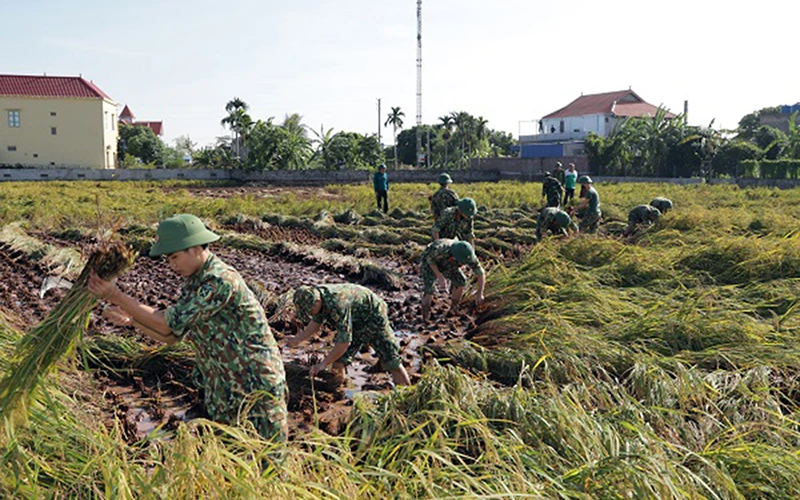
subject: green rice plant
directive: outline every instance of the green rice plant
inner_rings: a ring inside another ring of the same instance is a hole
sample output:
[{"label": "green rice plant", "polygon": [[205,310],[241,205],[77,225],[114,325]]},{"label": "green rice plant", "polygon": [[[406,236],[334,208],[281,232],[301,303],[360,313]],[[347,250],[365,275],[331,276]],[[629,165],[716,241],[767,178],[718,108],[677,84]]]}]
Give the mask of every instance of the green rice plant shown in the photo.
[{"label": "green rice plant", "polygon": [[91,311],[97,303],[97,299],[88,291],[87,284],[91,271],[103,279],[112,279],[126,271],[134,262],[136,255],[120,242],[105,242],[92,251],[83,270],[67,294],[42,322],[33,328],[19,342],[4,379],[0,383],[0,415],[10,419],[17,410],[24,406],[44,375],[48,373],[59,359],[68,353],[87,325]]}]

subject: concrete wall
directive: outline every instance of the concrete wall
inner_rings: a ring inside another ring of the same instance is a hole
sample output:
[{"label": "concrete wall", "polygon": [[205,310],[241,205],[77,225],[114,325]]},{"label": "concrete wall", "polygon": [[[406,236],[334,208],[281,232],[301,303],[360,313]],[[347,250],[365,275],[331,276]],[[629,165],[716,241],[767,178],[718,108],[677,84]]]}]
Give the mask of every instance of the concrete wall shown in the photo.
[{"label": "concrete wall", "polygon": [[529,181],[541,179],[543,172],[553,170],[557,161],[560,161],[565,169],[569,163],[574,163],[579,173],[585,173],[589,170],[586,157],[578,156],[574,157],[546,158],[502,158],[472,159],[470,169],[496,171],[500,179],[505,180],[510,180]]},{"label": "concrete wall", "polygon": [[[116,114],[116,106],[112,102],[101,99],[10,97],[0,97],[0,164],[32,166],[81,167],[105,168],[107,164],[116,154],[117,130],[104,115]],[[18,110],[20,114],[20,127],[9,127],[8,120],[8,110]],[[10,152],[9,147],[17,149]]]}]

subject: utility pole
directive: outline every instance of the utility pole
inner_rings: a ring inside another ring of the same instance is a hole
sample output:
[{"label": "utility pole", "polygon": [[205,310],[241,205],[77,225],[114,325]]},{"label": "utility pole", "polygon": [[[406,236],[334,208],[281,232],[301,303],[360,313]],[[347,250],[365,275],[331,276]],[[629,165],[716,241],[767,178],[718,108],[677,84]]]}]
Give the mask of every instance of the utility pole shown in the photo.
[{"label": "utility pole", "polygon": [[417,83],[416,106],[416,167],[420,167],[421,139],[422,111],[422,0],[417,0]]},{"label": "utility pole", "polygon": [[381,141],[381,128],[382,124],[381,107],[381,98],[377,98],[378,121],[377,137],[378,143],[382,150],[383,147]]},{"label": "utility pole", "polygon": [[427,150],[426,163],[426,167],[430,168],[433,164],[431,154],[430,132],[430,127],[426,127],[427,137]]}]

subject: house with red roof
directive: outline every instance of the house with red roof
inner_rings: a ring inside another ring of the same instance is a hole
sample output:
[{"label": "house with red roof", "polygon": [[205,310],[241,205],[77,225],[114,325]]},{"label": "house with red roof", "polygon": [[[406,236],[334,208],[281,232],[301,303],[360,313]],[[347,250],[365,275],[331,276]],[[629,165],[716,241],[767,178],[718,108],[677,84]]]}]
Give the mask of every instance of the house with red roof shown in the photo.
[{"label": "house with red roof", "polygon": [[119,121],[128,125],[137,126],[142,126],[150,128],[159,138],[163,133],[163,121],[136,121],[135,116],[126,103],[119,117]]},{"label": "house with red roof", "polygon": [[[582,95],[567,105],[543,117],[539,122],[539,133],[534,135],[520,136],[523,157],[549,157],[581,155],[583,150],[583,141],[590,132],[607,138],[619,121],[632,117],[642,117],[655,116],[658,107],[648,103],[632,90],[626,90],[587,95]],[[666,117],[673,119],[676,115],[667,111]]]},{"label": "house with red roof", "polygon": [[0,166],[31,166],[112,168],[116,165],[118,132],[117,103],[91,81],[82,77],[35,75],[0,75]]}]

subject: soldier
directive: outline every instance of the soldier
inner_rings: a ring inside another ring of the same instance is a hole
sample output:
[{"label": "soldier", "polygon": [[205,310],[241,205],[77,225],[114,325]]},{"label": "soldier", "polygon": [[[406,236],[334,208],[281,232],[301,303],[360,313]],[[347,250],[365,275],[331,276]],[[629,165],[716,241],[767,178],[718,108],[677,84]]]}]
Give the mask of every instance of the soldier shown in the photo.
[{"label": "soldier", "polygon": [[132,325],[154,340],[171,345],[188,335],[196,350],[196,366],[204,383],[205,410],[211,419],[226,423],[237,423],[246,408],[247,417],[263,437],[285,440],[287,436],[286,378],[280,352],[269,327],[263,308],[237,271],[225,263],[208,250],[208,244],[219,239],[218,235],[208,230],[195,215],[181,214],[162,221],[157,228],[157,241],[150,251],[151,256],[165,255],[170,268],[185,279],[178,301],[164,311],[154,310],[121,291],[113,281],[105,281],[94,275],[90,276],[89,291],[114,305],[104,310],[104,316],[119,326]]},{"label": "soldier", "polygon": [[375,351],[384,369],[390,371],[396,385],[410,385],[410,379],[401,361],[399,345],[389,322],[386,303],[376,294],[363,286],[352,284],[325,284],[314,286],[300,286],[295,292],[293,298],[299,321],[307,324],[301,333],[287,340],[287,345],[294,346],[310,338],[325,324],[336,330],[333,347],[324,359],[312,367],[310,372],[313,377],[331,365],[335,374],[343,379],[345,369],[363,346],[371,346]]},{"label": "soldier", "polygon": [[457,203],[455,207],[450,207],[443,210],[439,218],[434,224],[432,231],[432,235],[434,240],[441,238],[456,239],[467,241],[472,245],[475,237],[474,232],[473,218],[477,210],[475,201],[470,198],[462,198]]},{"label": "soldier", "polygon": [[622,236],[628,236],[635,232],[638,225],[650,225],[656,222],[662,214],[658,209],[649,205],[640,205],[630,210],[628,218],[628,226]]},{"label": "soldier", "polygon": [[545,177],[543,181],[542,195],[542,199],[547,199],[546,207],[559,207],[560,205],[563,192],[562,184],[554,177],[549,172],[545,172]]},{"label": "soldier", "polygon": [[579,228],[581,232],[595,233],[598,228],[600,219],[602,215],[600,208],[600,199],[598,194],[592,185],[592,179],[587,175],[583,175],[577,180],[582,186],[582,195],[583,201],[576,207],[576,211],[581,218]]},{"label": "soldier", "polygon": [[537,221],[536,237],[538,241],[541,241],[544,232],[549,231],[554,235],[561,235],[568,236],[568,229],[577,230],[577,226],[572,222],[570,217],[566,212],[555,207],[546,207],[540,211]]},{"label": "soldier", "polygon": [[565,184],[565,172],[563,169],[562,163],[557,160],[555,168],[552,174],[554,178],[560,182],[562,186]]},{"label": "soldier", "polygon": [[477,276],[478,288],[476,302],[479,306],[484,300],[485,273],[476,256],[473,247],[468,242],[449,239],[438,239],[427,246],[421,256],[421,265],[420,270],[423,281],[424,291],[422,301],[422,317],[424,322],[429,321],[431,304],[435,288],[435,281],[439,282],[440,289],[446,290],[448,279],[451,284],[451,304],[450,311],[455,312],[458,308],[466,282],[466,277],[460,269],[461,265],[468,265],[472,270],[473,274]]},{"label": "soldier", "polygon": [[661,213],[664,216],[669,210],[673,209],[673,204],[671,200],[661,197],[656,197],[650,202],[650,206],[657,208]]},{"label": "soldier", "polygon": [[444,173],[439,176],[438,181],[441,187],[434,193],[430,199],[432,213],[435,221],[438,219],[444,209],[455,206],[459,199],[458,194],[450,188],[450,184],[452,184],[452,179],[448,174]]}]

